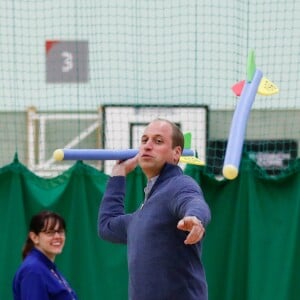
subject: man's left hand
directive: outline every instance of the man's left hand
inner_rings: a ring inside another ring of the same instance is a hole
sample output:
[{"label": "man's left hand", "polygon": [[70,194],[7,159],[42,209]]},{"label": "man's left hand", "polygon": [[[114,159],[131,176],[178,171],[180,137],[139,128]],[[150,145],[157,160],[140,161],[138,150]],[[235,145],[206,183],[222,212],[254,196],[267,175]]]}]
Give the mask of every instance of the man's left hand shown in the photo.
[{"label": "man's left hand", "polygon": [[193,216],[186,216],[178,222],[177,227],[179,229],[184,231],[188,231],[189,233],[186,238],[184,242],[186,244],[194,244],[200,241],[204,235],[205,231],[205,229],[203,225],[199,219],[197,217]]}]

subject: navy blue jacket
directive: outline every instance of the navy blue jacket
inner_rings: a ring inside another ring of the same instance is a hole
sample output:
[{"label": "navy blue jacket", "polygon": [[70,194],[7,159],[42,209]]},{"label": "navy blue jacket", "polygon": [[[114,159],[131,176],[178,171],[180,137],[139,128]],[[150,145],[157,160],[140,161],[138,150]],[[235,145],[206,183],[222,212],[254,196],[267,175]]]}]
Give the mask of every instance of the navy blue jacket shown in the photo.
[{"label": "navy blue jacket", "polygon": [[41,252],[35,248],[28,254],[13,278],[13,290],[14,300],[77,300],[77,297],[75,293],[57,269],[54,263],[50,260]]},{"label": "navy blue jacket", "polygon": [[124,176],[111,177],[108,182],[105,194],[100,205],[98,220],[98,235],[104,239],[117,243],[126,243],[128,252],[129,284],[129,300],[208,300],[205,272],[201,260],[202,245],[201,241],[194,245],[185,245],[184,243],[187,233],[177,229],[177,222],[185,216],[196,216],[206,226],[210,220],[210,210],[204,199],[202,192],[199,186],[191,177],[184,175],[180,167],[174,165],[166,164],[151,190],[149,195],[142,208],[131,214],[125,214],[124,205],[126,184]]}]

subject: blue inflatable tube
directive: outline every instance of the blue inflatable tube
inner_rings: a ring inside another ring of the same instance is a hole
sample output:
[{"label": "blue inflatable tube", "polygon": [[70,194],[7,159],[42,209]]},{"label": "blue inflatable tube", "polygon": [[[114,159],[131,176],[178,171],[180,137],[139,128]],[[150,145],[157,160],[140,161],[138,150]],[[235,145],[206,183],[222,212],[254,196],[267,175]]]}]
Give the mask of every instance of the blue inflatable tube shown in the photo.
[{"label": "blue inflatable tube", "polygon": [[[54,159],[58,161],[67,160],[125,160],[134,157],[138,153],[138,149],[117,150],[101,149],[56,149],[53,154]],[[195,151],[188,149],[184,149],[182,155],[183,156],[195,156]]]},{"label": "blue inflatable tube", "polygon": [[261,71],[256,69],[253,79],[250,83],[246,81],[244,86],[239,100],[234,113],[232,121],[227,145],[225,155],[224,163],[222,173],[223,171],[223,176],[227,179],[234,179],[237,177],[241,158],[245,134],[247,125],[248,117],[250,113],[252,105],[255,99],[256,94],[261,80],[263,75]]}]

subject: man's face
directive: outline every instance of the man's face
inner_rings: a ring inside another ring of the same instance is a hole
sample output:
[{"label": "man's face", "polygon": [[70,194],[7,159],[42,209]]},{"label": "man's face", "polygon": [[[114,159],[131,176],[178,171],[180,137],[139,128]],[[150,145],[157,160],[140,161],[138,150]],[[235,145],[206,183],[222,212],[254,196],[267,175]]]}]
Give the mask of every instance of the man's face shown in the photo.
[{"label": "man's face", "polygon": [[154,177],[159,174],[161,169],[166,162],[174,164],[177,164],[181,154],[181,148],[178,146],[173,149],[172,146],[172,128],[170,124],[166,122],[162,121],[154,121],[147,126],[141,139],[140,149],[139,154],[139,164],[148,178]]}]

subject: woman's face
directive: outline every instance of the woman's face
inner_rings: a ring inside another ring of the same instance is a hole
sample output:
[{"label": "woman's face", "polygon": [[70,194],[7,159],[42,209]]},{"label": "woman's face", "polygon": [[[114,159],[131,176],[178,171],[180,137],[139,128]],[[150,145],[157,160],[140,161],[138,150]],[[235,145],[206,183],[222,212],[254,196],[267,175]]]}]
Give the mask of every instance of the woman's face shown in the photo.
[{"label": "woman's face", "polygon": [[56,223],[54,227],[52,226],[51,225],[51,221],[48,227],[47,227],[37,234],[33,232],[30,232],[30,237],[33,242],[35,247],[39,250],[52,261],[54,261],[57,254],[59,254],[62,252],[65,242],[66,237],[65,236],[65,230],[61,228],[60,227],[59,223]]}]

